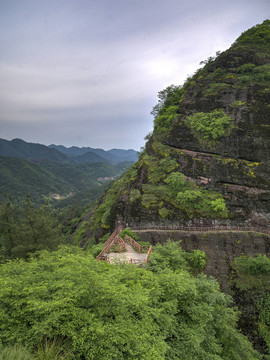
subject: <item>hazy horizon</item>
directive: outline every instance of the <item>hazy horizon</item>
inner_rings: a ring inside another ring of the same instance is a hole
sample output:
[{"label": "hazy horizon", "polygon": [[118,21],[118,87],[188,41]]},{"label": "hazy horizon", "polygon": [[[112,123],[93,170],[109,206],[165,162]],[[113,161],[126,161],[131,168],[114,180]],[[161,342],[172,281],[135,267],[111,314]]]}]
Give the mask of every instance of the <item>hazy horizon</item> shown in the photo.
[{"label": "hazy horizon", "polygon": [[12,141],[15,140],[21,140],[26,142],[29,143],[37,144],[47,146],[63,146],[66,148],[76,147],[81,148],[91,148],[97,150],[97,149],[101,149],[106,151],[115,150],[115,149],[120,150],[133,150],[138,151],[138,150],[130,148],[111,148],[105,149],[100,147],[82,146],[70,145],[72,146],[66,146],[62,144],[57,144],[53,143],[47,144],[42,143],[33,141],[27,141],[22,138],[16,138],[8,139],[0,138],[0,140]]}]

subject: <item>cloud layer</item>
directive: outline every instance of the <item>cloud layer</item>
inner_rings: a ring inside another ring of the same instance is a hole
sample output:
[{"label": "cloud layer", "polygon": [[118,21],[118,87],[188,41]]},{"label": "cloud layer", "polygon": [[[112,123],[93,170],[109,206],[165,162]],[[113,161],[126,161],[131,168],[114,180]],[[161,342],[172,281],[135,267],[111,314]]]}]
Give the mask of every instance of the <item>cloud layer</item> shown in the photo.
[{"label": "cloud layer", "polygon": [[219,2],[215,1],[143,0],[102,0],[98,1],[74,0],[17,0],[8,2],[3,0],[0,4],[0,110],[0,123],[1,137],[9,139],[20,137],[28,141],[44,143],[111,148],[138,148],[144,144],[143,138],[152,128],[151,108],[156,104],[156,93],[171,84],[180,84],[199,67],[199,62],[212,55],[218,50],[225,50],[246,29],[263,21],[270,9],[269,0]]}]

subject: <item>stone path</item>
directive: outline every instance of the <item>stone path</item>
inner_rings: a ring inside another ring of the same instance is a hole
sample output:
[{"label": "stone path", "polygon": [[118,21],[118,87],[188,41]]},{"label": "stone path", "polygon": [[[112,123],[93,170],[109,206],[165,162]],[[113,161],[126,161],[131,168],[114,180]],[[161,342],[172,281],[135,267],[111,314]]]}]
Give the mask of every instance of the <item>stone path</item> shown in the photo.
[{"label": "stone path", "polygon": [[110,263],[117,262],[136,263],[145,263],[147,259],[147,254],[140,254],[136,252],[130,244],[125,243],[127,251],[122,253],[116,253],[114,252],[108,253],[107,257],[107,261]]}]

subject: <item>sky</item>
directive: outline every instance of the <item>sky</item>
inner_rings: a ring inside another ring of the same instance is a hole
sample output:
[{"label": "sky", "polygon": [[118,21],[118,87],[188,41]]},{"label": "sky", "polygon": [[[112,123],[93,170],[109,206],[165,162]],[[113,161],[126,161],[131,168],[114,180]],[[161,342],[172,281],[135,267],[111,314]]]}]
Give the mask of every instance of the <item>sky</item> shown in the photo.
[{"label": "sky", "polygon": [[200,67],[199,63],[218,52],[226,50],[242,32],[270,17],[270,0],[81,0],[0,0],[0,137],[9,140],[16,138],[35,143],[98,148],[109,149],[115,148],[139,150],[145,143],[144,137],[153,129],[152,107],[158,102],[157,93],[172,84],[180,85]]}]

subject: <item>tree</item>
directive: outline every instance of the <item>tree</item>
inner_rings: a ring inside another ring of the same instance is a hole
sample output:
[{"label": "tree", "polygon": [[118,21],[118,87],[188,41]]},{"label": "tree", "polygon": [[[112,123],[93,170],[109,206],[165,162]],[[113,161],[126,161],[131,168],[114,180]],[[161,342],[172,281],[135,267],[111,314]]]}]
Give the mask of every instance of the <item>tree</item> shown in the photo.
[{"label": "tree", "polygon": [[16,205],[12,203],[11,198],[5,198],[5,200],[0,203],[0,259],[5,257],[12,258],[12,250],[17,240],[18,234],[18,225],[16,220],[17,216],[18,209]]},{"label": "tree", "polygon": [[185,179],[183,174],[179,172],[172,172],[172,173],[168,175],[168,177],[164,180],[168,185],[171,191],[174,195],[177,195],[177,193],[183,190],[183,187],[185,183]]},{"label": "tree", "polygon": [[[99,262],[86,252],[78,248],[65,246],[54,252],[43,251],[38,258],[32,258],[28,261],[10,261],[0,266],[0,342],[5,346],[12,345],[17,341],[31,350],[45,339],[63,339],[63,351],[73,353],[74,359],[78,359],[163,360],[193,359],[206,360],[258,360],[259,356],[245,337],[236,330],[236,313],[230,306],[231,298],[220,292],[218,284],[214,279],[209,279],[205,276],[194,277],[177,265],[177,272],[165,266],[163,271],[154,272],[131,265],[113,265],[103,262]],[[181,259],[181,250],[171,258],[170,265],[179,264],[177,259]]]},{"label": "tree", "polygon": [[154,106],[152,111],[151,114],[155,117],[162,115],[162,109],[168,107],[175,105],[174,106],[179,104],[179,100],[182,92],[182,86],[171,85],[166,88],[158,93],[158,103]]},{"label": "tree", "polygon": [[9,200],[1,204],[0,220],[1,222],[1,250],[5,258],[26,258],[29,253],[33,253],[40,250],[45,249],[51,250],[56,249],[59,244],[65,241],[61,228],[54,213],[48,204],[43,205],[37,208],[33,204],[29,195],[23,203],[23,204],[15,206]]},{"label": "tree", "polygon": [[214,111],[207,113],[202,112],[198,112],[192,115],[185,118],[185,124],[190,127],[195,136],[201,139],[208,140],[206,141],[214,140],[218,140],[221,138],[230,134],[230,132],[234,126],[233,122],[230,116],[224,113],[223,109],[215,109]]}]

